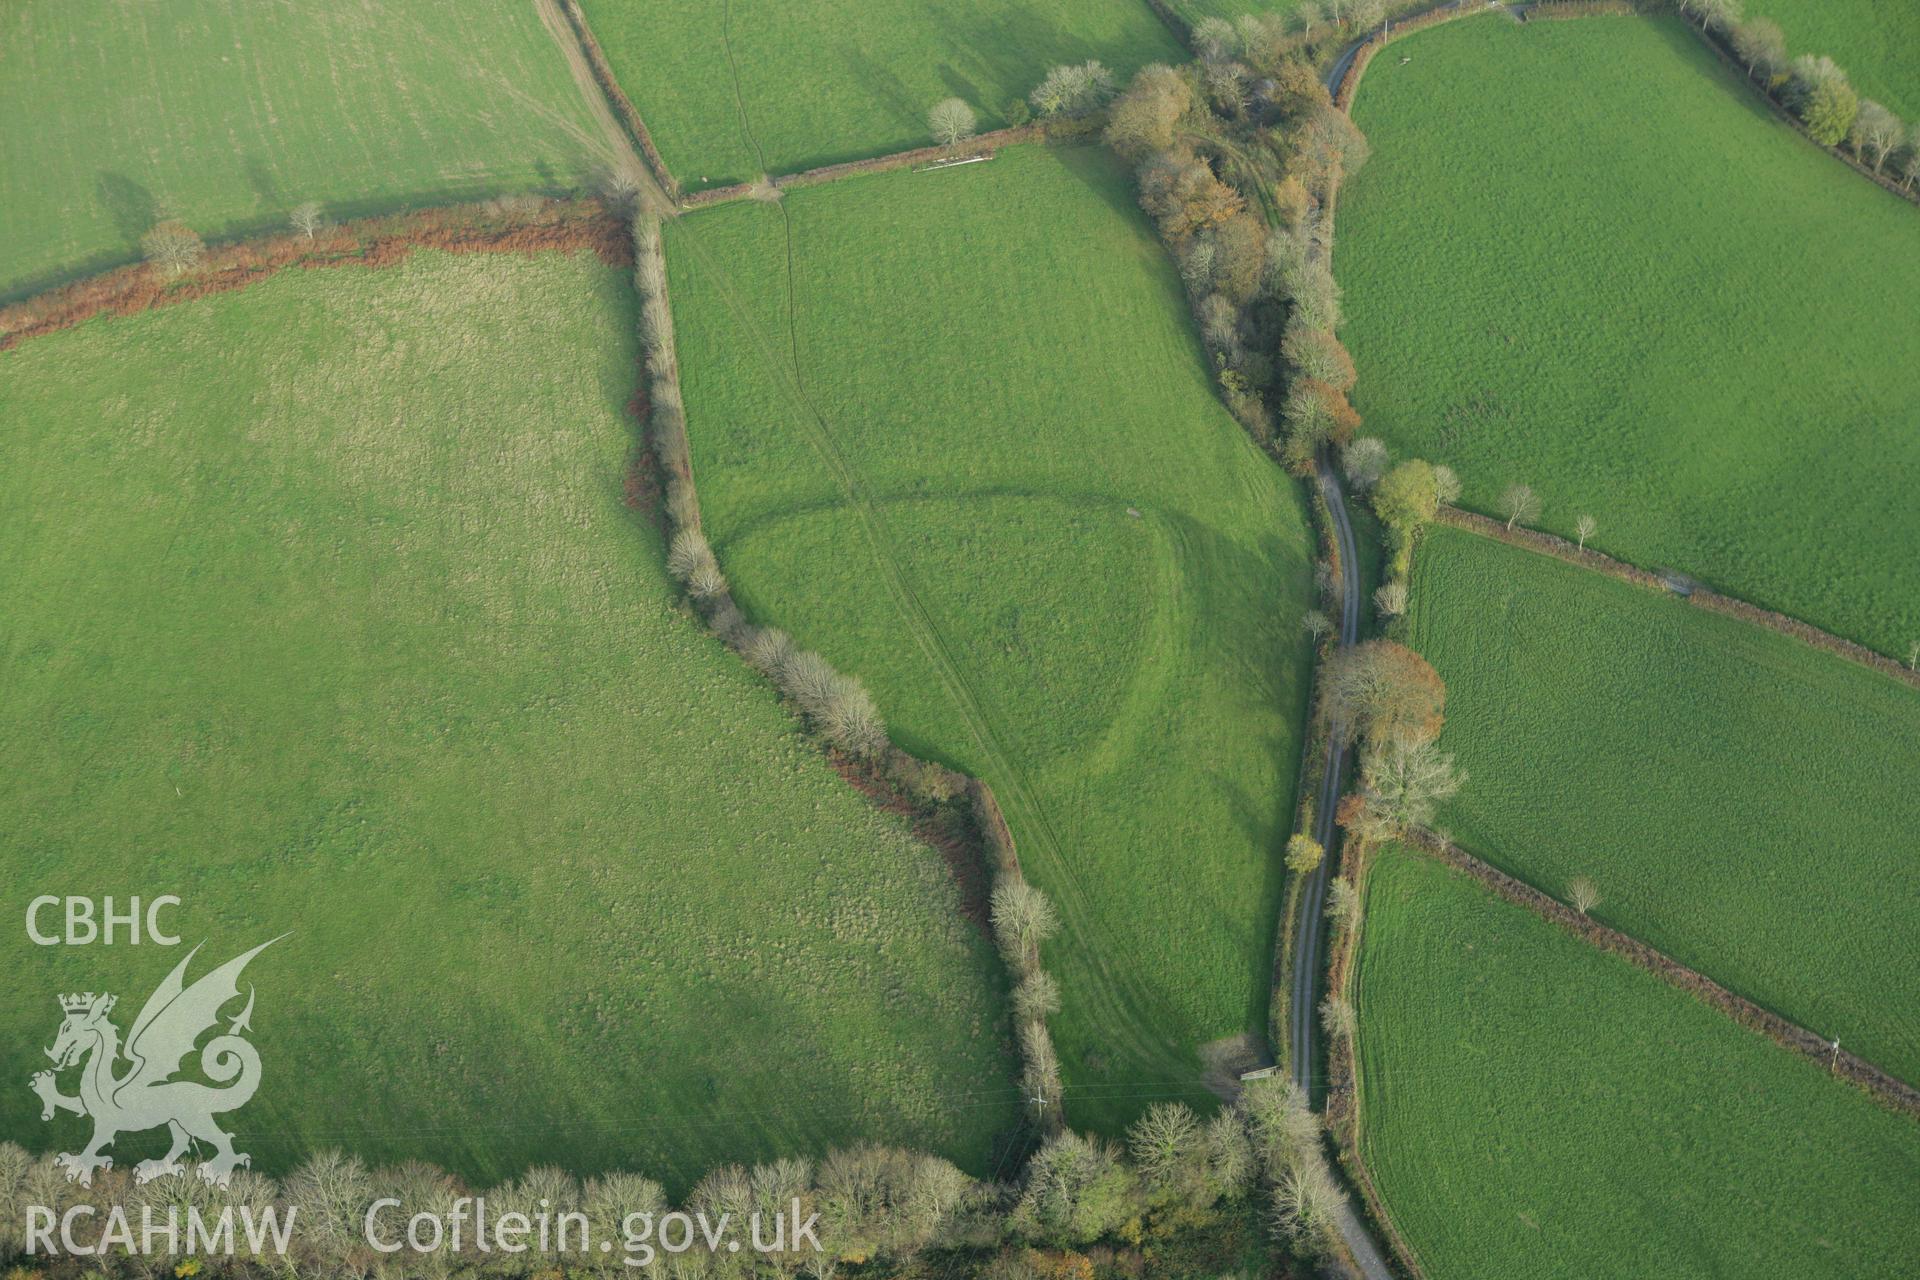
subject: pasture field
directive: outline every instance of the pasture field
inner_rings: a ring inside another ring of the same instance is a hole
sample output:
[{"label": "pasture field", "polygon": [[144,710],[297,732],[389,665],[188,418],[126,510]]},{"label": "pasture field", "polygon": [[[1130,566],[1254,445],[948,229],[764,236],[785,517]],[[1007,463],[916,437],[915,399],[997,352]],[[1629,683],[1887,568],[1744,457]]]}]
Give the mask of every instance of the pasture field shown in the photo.
[{"label": "pasture field", "polygon": [[974,0],[929,5],[918,0],[678,0],[666,5],[639,0],[581,0],[581,6],[625,93],[637,106],[673,175],[689,190],[928,145],[927,112],[937,101],[957,95],[975,107],[981,131],[1004,126],[1008,104],[1029,94],[1054,64],[1101,60],[1122,84],[1143,63],[1184,61],[1182,46],[1142,0]]},{"label": "pasture field", "polygon": [[563,59],[529,2],[474,4],[453,0],[367,0],[354,4],[261,4],[251,0],[15,0],[0,13],[0,297],[138,257],[138,238],[160,217],[179,217],[209,239],[263,227],[284,228],[290,209],[308,199],[325,202],[335,217],[574,183],[607,152]]},{"label": "pasture field", "polygon": [[1544,500],[1544,526],[1567,535],[1582,512],[1599,519],[1598,548],[1639,564],[1671,567],[1902,658],[1920,635],[1920,531],[1903,478],[1920,467],[1920,347],[1905,317],[1920,289],[1920,211],[1851,173],[1777,121],[1746,86],[1674,19],[1604,18],[1520,25],[1493,19],[1447,24],[1403,43],[1369,70],[1354,105],[1374,158],[1341,192],[1339,267],[1348,319],[1343,333],[1361,373],[1354,403],[1391,445],[1457,468],[1468,507],[1493,512],[1508,484],[1528,482]]},{"label": "pasture field", "polygon": [[[55,334],[0,355],[0,887],[11,904],[39,894],[180,895],[176,932],[207,944],[194,973],[291,929],[249,968],[265,1085],[233,1123],[268,1173],[323,1145],[379,1160],[424,1159],[487,1182],[532,1164],[641,1170],[680,1190],[713,1163],[808,1153],[860,1137],[927,1146],[984,1173],[994,1135],[1018,1120],[999,966],[938,856],[848,788],[797,734],[769,688],[679,611],[651,520],[622,507],[622,475],[634,436],[620,409],[635,383],[634,302],[624,274],[589,257],[420,256],[387,270],[288,271],[247,291]],[[58,1025],[57,991],[118,992],[124,1028],[180,950],[29,946],[16,918],[5,943],[0,1033],[0,1132],[37,1150],[70,1149],[79,1121],[45,1125],[25,1082]]]},{"label": "pasture field", "polygon": [[1825,54],[1849,72],[1850,79],[1863,96],[1877,100],[1910,122],[1920,119],[1920,27],[1920,8],[1905,0],[1756,0],[1746,7],[1749,17],[1769,17],[1781,25],[1791,55]]},{"label": "pasture field", "polygon": [[1920,1246],[1920,1217],[1911,1212],[1913,1189],[1920,1181],[1920,1126],[1654,977],[1584,942],[1438,863],[1389,846],[1371,870],[1356,993],[1363,1153],[1388,1211],[1433,1280],[1792,1275],[1852,1280],[1906,1275]]},{"label": "pasture field", "polygon": [[1135,209],[1126,172],[1100,149],[1019,147],[989,162],[925,174],[902,171],[790,192],[780,206],[738,204],[675,219],[666,237],[694,463],[707,530],[750,618],[784,628],[869,684],[898,741],[989,780],[1007,811],[1026,874],[1058,902],[1067,930],[1046,949],[1066,1007],[1053,1021],[1075,1123],[1110,1127],[1183,1087],[1198,1103],[1196,1045],[1261,1028],[1306,691],[1310,538],[1298,489],[1247,440],[1216,399],[1175,273]]},{"label": "pasture field", "polygon": [[1441,742],[1470,777],[1439,819],[1472,852],[1564,900],[1572,878],[1589,876],[1605,899],[1593,914],[1911,1081],[1920,1079],[1920,887],[1910,873],[1920,817],[1920,692],[1767,630],[1468,533],[1440,528],[1424,540],[1415,559],[1411,639],[1448,684],[1448,723]]}]

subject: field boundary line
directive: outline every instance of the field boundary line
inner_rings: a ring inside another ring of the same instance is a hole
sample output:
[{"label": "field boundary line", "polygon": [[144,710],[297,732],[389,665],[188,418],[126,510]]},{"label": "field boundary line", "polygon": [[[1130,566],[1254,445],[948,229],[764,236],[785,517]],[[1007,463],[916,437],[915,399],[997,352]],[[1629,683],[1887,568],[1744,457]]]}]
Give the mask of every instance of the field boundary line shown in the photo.
[{"label": "field boundary line", "polygon": [[932,145],[867,158],[838,162],[751,182],[743,182],[691,192],[680,199],[679,208],[689,211],[750,198],[764,198],[769,185],[778,192],[818,185],[860,175],[891,171],[933,161],[989,157],[1003,146],[1052,141],[1045,123],[1038,122],[975,135],[950,146]]},{"label": "field boundary line", "polygon": [[1192,25],[1183,17],[1173,10],[1166,0],[1143,0],[1146,5],[1172,34],[1180,42],[1184,45],[1191,41]]},{"label": "field boundary line", "polygon": [[594,250],[610,267],[631,265],[631,249],[619,218],[598,199],[552,200],[530,195],[513,199],[532,203],[523,208],[497,201],[456,204],[348,221],[327,228],[310,239],[297,232],[278,232],[208,248],[201,265],[172,278],[145,261],[118,267],[0,307],[0,352],[103,315],[129,316],[247,287],[291,268],[315,269],[354,266],[377,269],[397,264],[419,248],[459,253]]},{"label": "field boundary line", "polygon": [[1889,656],[1785,614],[1687,582],[1681,582],[1542,531],[1520,527],[1510,529],[1492,517],[1451,506],[1440,507],[1436,523],[1559,560],[1647,590],[1678,597],[1695,607],[1769,630],[1891,678],[1920,691],[1920,673]]},{"label": "field boundary line", "polygon": [[1847,1080],[1888,1108],[1920,1119],[1920,1090],[1880,1067],[1832,1043],[1816,1033],[1736,993],[1645,942],[1584,915],[1523,880],[1502,871],[1432,831],[1416,827],[1401,838],[1406,845],[1476,879],[1505,901],[1532,911],[1601,950],[1617,956],[1728,1016],[1732,1020]]},{"label": "field boundary line", "polygon": [[1876,172],[1855,156],[1847,154],[1841,145],[1826,145],[1813,138],[1802,121],[1797,117],[1744,68],[1716,33],[1688,22],[1682,16],[1682,22],[1749,90],[1766,104],[1777,119],[1789,127],[1810,145],[1829,154],[1862,176],[1905,202],[1920,206],[1920,189],[1901,186],[1884,174]]},{"label": "field boundary line", "polygon": [[544,13],[551,6],[563,19],[601,97],[629,136],[630,143],[637,145],[651,176],[670,202],[678,197],[679,185],[655,145],[650,132],[635,106],[620,87],[602,47],[575,0],[534,0]]}]

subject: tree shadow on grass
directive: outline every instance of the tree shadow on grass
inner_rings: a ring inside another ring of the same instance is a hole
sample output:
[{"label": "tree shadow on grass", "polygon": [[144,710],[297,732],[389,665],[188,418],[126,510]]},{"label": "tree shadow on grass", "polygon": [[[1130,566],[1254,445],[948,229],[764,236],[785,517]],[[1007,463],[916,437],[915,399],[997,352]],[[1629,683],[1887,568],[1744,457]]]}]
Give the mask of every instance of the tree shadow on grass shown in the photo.
[{"label": "tree shadow on grass", "polygon": [[118,173],[102,170],[97,177],[95,195],[119,239],[128,251],[137,250],[140,237],[159,220],[159,203],[148,188]]}]

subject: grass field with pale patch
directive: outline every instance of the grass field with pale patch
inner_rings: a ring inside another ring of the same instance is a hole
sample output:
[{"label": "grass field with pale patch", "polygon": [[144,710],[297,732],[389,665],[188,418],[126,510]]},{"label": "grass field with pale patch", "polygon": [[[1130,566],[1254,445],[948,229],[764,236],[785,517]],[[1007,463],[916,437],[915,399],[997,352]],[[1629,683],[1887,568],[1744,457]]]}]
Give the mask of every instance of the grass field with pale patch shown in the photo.
[{"label": "grass field with pale patch", "polygon": [[898,172],[790,192],[779,206],[740,203],[672,221],[666,237],[694,460],[706,527],[750,617],[783,628],[869,683],[899,742],[989,780],[1007,811],[1026,874],[1059,902],[1067,932],[1046,950],[1066,1007],[1054,1021],[1074,1123],[1114,1127],[1170,1093],[1199,1101],[1197,1045],[1264,1028],[1273,938],[1305,709],[1311,543],[1299,489],[1251,444],[1218,401],[1173,268],[1135,208],[1127,172],[1098,149],[1017,147],[986,163],[930,173]]},{"label": "grass field with pale patch", "polygon": [[1910,319],[1920,288],[1920,210],[1861,178],[1795,134],[1676,19],[1598,18],[1521,25],[1487,16],[1423,31],[1371,65],[1353,106],[1373,158],[1341,191],[1338,266],[1366,431],[1459,471],[1469,507],[1492,513],[1509,484],[1529,483],[1544,501],[1543,527],[1568,535],[1583,512],[1599,520],[1598,548],[1642,565],[1670,567],[1904,659],[1920,635],[1920,533],[1907,477],[1920,470],[1920,340]]},{"label": "grass field with pale patch", "polygon": [[936,102],[956,95],[974,106],[981,131],[1005,126],[1007,106],[1031,92],[1052,65],[1100,59],[1122,83],[1145,62],[1181,62],[1186,55],[1170,31],[1141,0],[970,0],[965,4],[898,0],[581,0],[583,10],[624,92],[637,106],[674,176],[690,190],[931,144],[926,115]]},{"label": "grass field with pale patch", "polygon": [[163,216],[182,219],[208,239],[286,226],[289,210],[306,200],[322,201],[336,218],[519,190],[570,186],[606,155],[606,148],[553,41],[527,0],[480,4],[448,0],[367,0],[353,4],[287,4],[242,0],[13,0],[0,13],[0,297],[138,257],[138,238]]},{"label": "grass field with pale patch", "polygon": [[1920,1176],[1920,1126],[1709,1007],[1431,860],[1389,846],[1371,871],[1356,991],[1363,1152],[1389,1214],[1432,1280],[1591,1280],[1595,1277],[1817,1277],[1846,1280],[1907,1276],[1920,1249],[1920,1216],[1911,1211]]},{"label": "grass field with pale patch", "polygon": [[[57,1029],[63,990],[115,991],[124,1027],[181,952],[153,947],[35,947],[19,925],[31,896],[180,895],[171,922],[188,943],[207,941],[195,972],[290,930],[251,966],[262,1094],[230,1120],[261,1169],[277,1173],[315,1147],[342,1146],[373,1161],[423,1159],[487,1181],[533,1164],[641,1170],[679,1188],[713,1164],[810,1153],[861,1137],[926,1147],[986,1173],[994,1136],[1018,1118],[999,967],[938,856],[850,789],[802,739],[768,687],[678,609],[651,521],[622,507],[622,476],[635,433],[620,411],[636,380],[635,306],[624,273],[586,256],[419,256],[387,270],[289,271],[243,292],[59,333],[0,355],[0,886],[14,920],[0,947],[0,1136],[39,1150],[75,1150],[83,1123],[44,1124],[25,1083]],[[146,1151],[131,1137],[113,1152],[122,1168]]]},{"label": "grass field with pale patch", "polygon": [[1920,691],[1786,637],[1533,553],[1460,531],[1438,528],[1425,537],[1415,558],[1411,639],[1448,684],[1448,723],[1441,742],[1470,777],[1439,819],[1471,851],[1563,900],[1574,877],[1591,878],[1604,898],[1594,914],[1910,1081],[1920,1077],[1920,885],[1912,873],[1920,812]]}]

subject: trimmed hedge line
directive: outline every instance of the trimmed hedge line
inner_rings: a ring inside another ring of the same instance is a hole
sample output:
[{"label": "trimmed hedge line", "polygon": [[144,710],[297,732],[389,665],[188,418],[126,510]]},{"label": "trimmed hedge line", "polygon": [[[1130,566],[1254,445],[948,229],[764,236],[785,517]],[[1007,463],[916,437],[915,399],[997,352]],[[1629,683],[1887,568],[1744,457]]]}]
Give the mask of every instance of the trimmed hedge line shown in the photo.
[{"label": "trimmed hedge line", "polygon": [[[1435,519],[1439,523],[1562,560],[1651,591],[1675,593],[1668,580],[1662,576],[1545,532],[1519,527],[1509,530],[1501,521],[1475,513],[1443,505]],[[1840,658],[1874,670],[1919,690],[1920,674],[1888,656],[1784,614],[1696,586],[1683,596],[1691,605],[1773,630]]]},{"label": "trimmed hedge line", "polygon": [[1839,1049],[1815,1033],[1739,995],[1636,938],[1593,920],[1531,885],[1489,865],[1431,831],[1415,829],[1403,837],[1404,843],[1476,878],[1504,900],[1535,912],[1593,945],[1618,956],[1693,996],[1783,1047],[1831,1069],[1891,1109],[1920,1117],[1920,1090],[1847,1051]]}]

